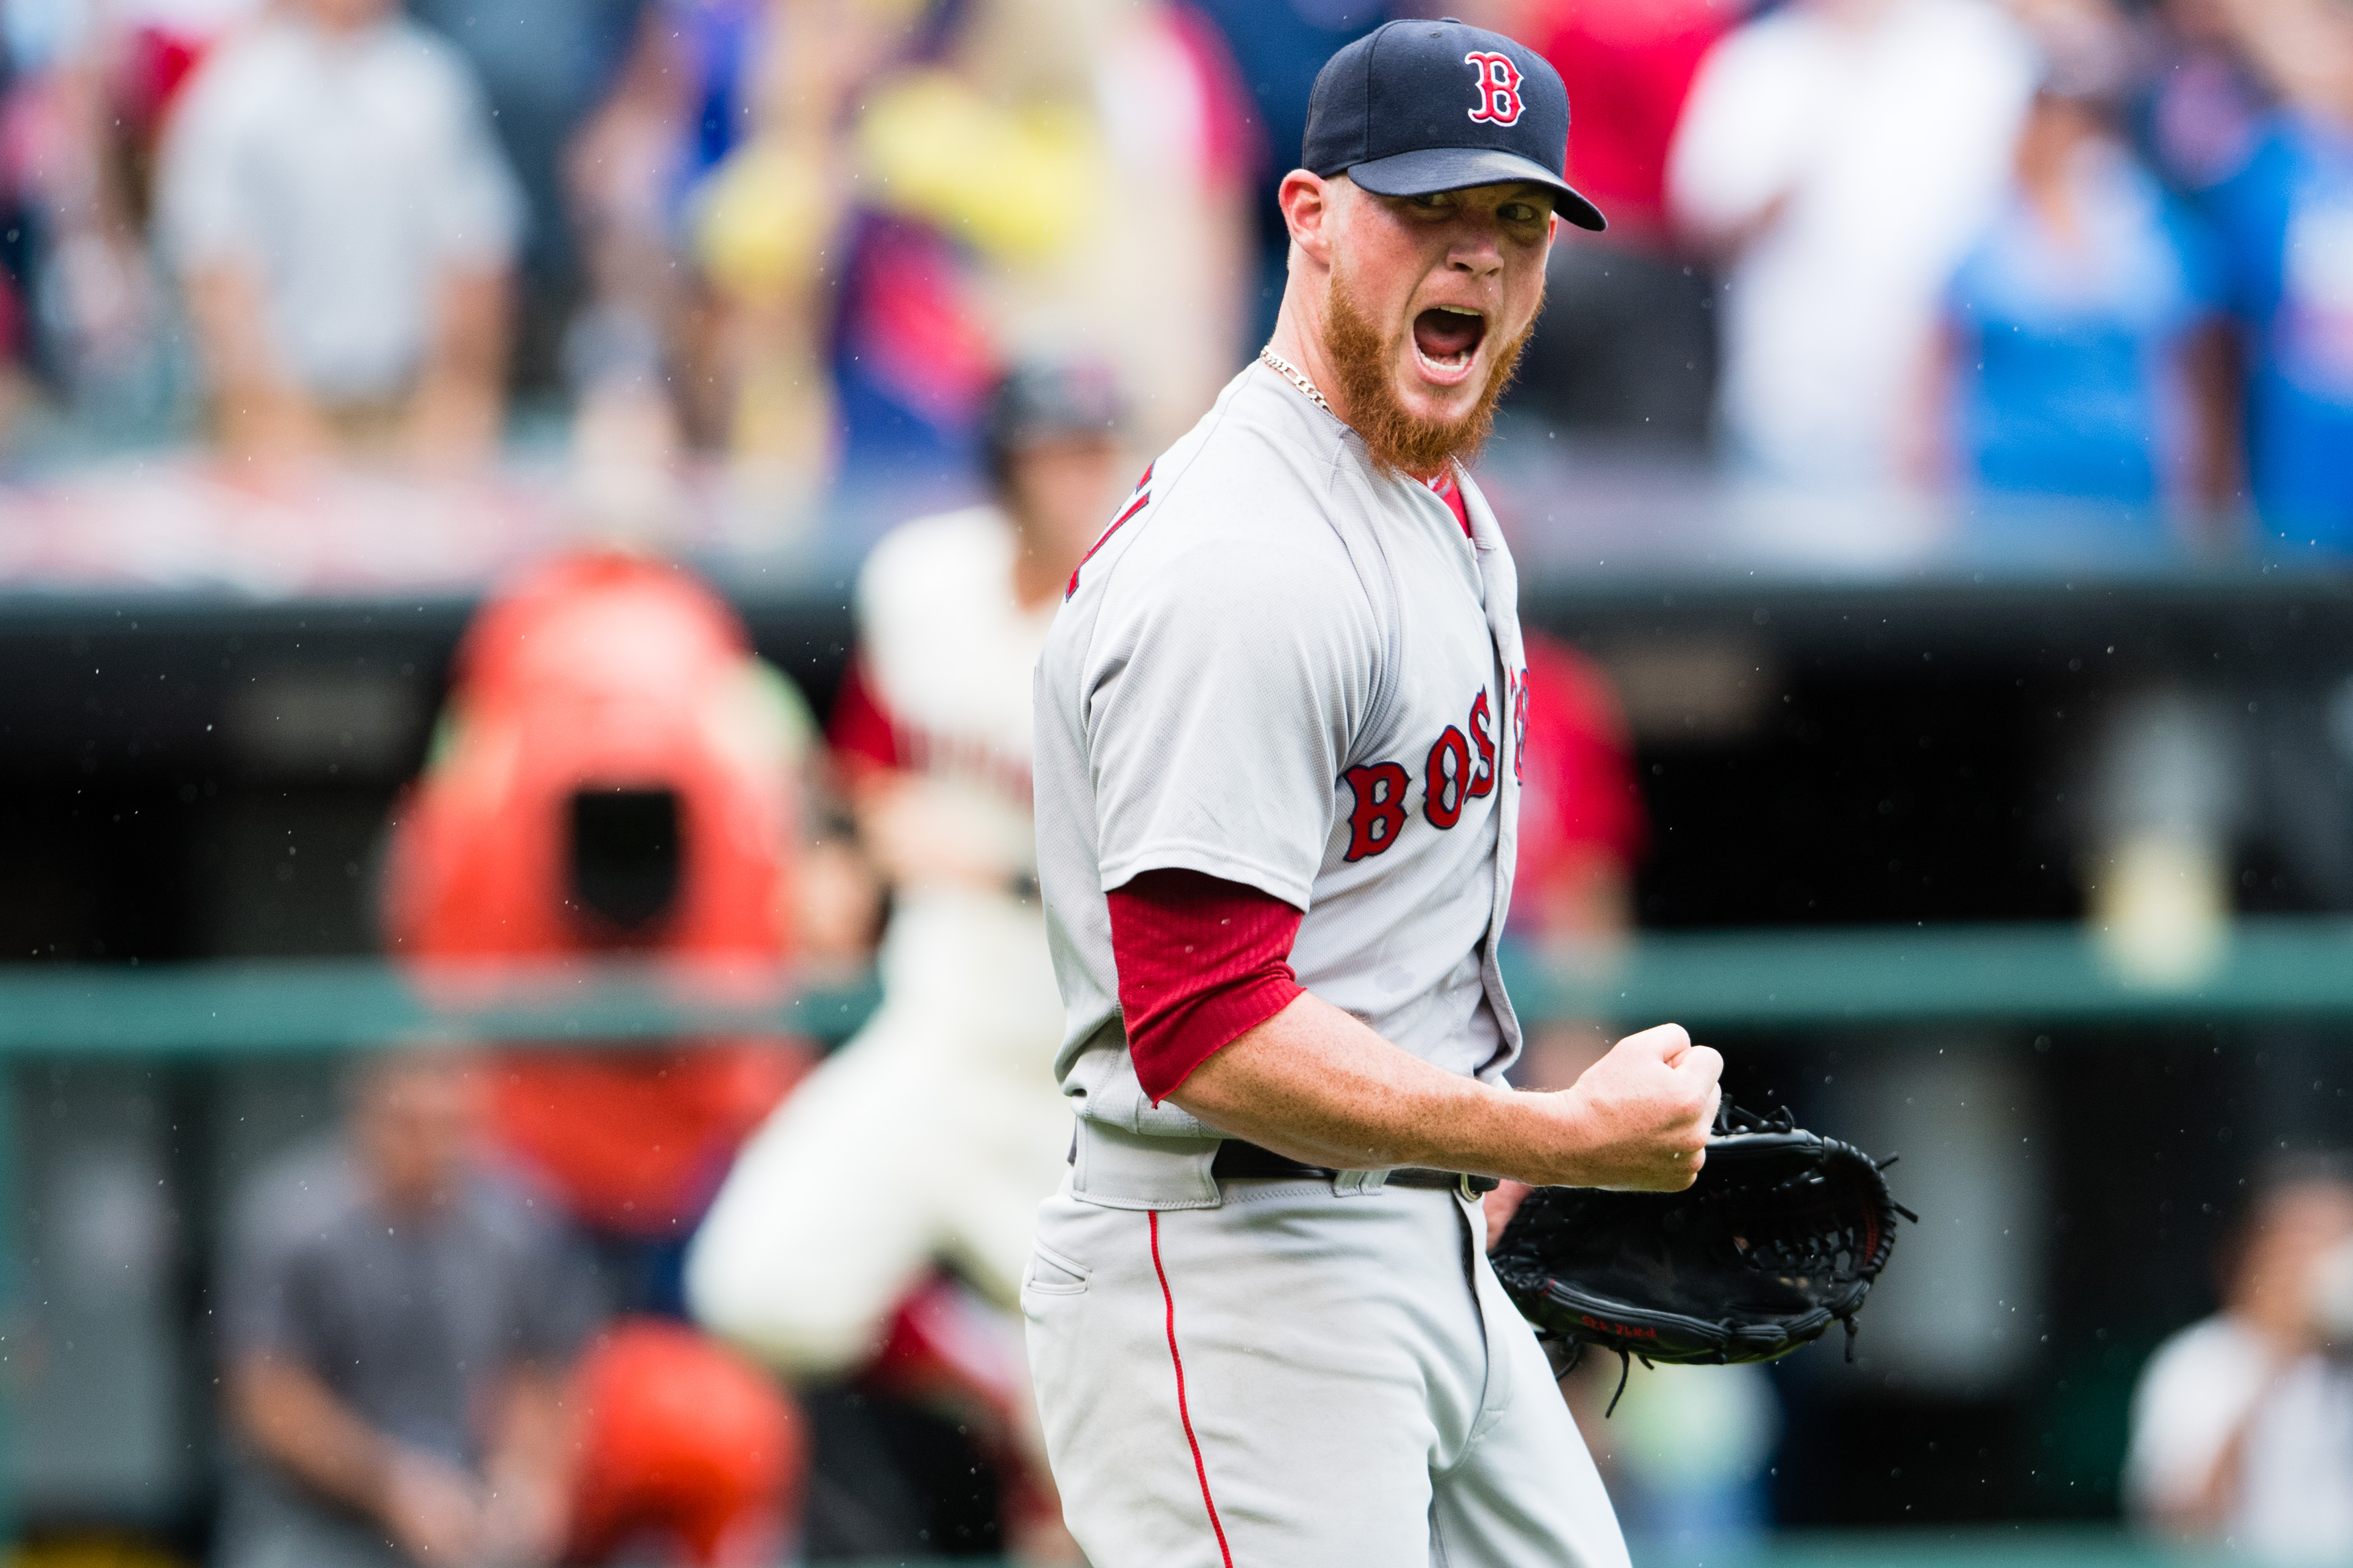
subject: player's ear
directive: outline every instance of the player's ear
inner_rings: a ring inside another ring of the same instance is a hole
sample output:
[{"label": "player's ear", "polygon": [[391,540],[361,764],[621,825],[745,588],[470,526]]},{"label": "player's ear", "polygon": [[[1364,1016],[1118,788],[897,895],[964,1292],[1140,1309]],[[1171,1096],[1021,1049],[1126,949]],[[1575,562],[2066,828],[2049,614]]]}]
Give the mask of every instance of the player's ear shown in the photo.
[{"label": "player's ear", "polygon": [[1328,226],[1334,210],[1328,181],[1303,169],[1294,169],[1282,181],[1277,198],[1293,244],[1312,261],[1327,268],[1332,258]]}]

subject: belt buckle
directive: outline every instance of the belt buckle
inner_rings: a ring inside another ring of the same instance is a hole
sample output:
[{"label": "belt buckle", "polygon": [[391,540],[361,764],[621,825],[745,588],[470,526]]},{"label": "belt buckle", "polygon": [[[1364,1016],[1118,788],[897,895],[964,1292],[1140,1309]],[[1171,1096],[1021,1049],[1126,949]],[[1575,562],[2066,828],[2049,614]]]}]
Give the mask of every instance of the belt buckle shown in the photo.
[{"label": "belt buckle", "polygon": [[1482,1195],[1472,1188],[1472,1178],[1470,1173],[1458,1173],[1457,1189],[1462,1200],[1467,1203],[1478,1203]]}]

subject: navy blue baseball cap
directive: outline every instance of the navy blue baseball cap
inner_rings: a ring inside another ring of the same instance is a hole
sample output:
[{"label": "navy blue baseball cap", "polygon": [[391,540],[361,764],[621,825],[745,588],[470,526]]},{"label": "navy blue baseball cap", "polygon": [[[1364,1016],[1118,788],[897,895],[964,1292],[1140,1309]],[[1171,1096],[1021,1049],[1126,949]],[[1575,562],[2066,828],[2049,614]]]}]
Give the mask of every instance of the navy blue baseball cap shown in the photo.
[{"label": "navy blue baseball cap", "polygon": [[1517,180],[1543,184],[1554,192],[1556,211],[1579,227],[1597,232],[1607,227],[1603,214],[1564,178],[1570,108],[1562,78],[1541,56],[1505,37],[1451,19],[1392,21],[1336,52],[1313,85],[1302,165],[1322,177],[1343,174],[1377,195],[1408,196]]}]

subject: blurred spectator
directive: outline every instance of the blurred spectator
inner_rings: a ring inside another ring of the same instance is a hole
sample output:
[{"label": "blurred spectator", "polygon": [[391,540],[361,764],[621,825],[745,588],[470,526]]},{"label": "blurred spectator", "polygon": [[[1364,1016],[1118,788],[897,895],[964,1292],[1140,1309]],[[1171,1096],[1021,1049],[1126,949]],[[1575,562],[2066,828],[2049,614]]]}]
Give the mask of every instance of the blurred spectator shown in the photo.
[{"label": "blurred spectator", "polygon": [[2126,1478],[2128,1504],[2142,1521],[2170,1534],[2221,1543],[2270,1564],[2334,1564],[2353,1559],[2353,1372],[2342,1359],[2353,1324],[2345,1301],[2331,1304],[2325,1288],[2331,1258],[2353,1238],[2353,1178],[2338,1162],[2300,1161],[2274,1169],[2259,1183],[2221,1283],[2223,1310],[2167,1340],[2143,1371],[2134,1403]]},{"label": "blurred spectator", "polygon": [[182,275],[209,387],[213,425],[232,452],[295,457],[401,443],[412,457],[434,465],[477,459],[492,450],[502,426],[511,269],[522,226],[520,197],[495,145],[475,79],[454,49],[400,16],[389,0],[285,0],[283,7],[214,52],[190,83],[167,133],[157,195],[163,243]]},{"label": "blurred spectator", "polygon": [[567,1368],[596,1323],[595,1284],[585,1259],[523,1202],[486,1179],[469,1162],[477,1088],[470,1068],[444,1055],[414,1055],[376,1059],[353,1072],[346,1135],[265,1173],[248,1199],[221,1288],[227,1419],[239,1442],[216,1557],[227,1568],[356,1568],[407,1563],[529,1564],[553,1562],[566,1536],[572,1420],[563,1392]]},{"label": "blurred spectator", "polygon": [[565,149],[563,173],[566,205],[579,253],[585,296],[562,344],[563,371],[575,402],[574,453],[586,478],[583,498],[600,511],[644,511],[665,504],[670,467],[683,447],[723,447],[729,387],[713,372],[719,355],[709,339],[712,314],[691,268],[681,266],[683,193],[733,146],[749,122],[743,102],[748,39],[755,36],[756,7],[723,1],[668,0],[647,5],[612,89]]},{"label": "blurred spectator", "polygon": [[645,5],[642,0],[406,0],[415,20],[454,42],[480,79],[499,146],[515,174],[527,213],[520,251],[520,380],[537,387],[554,368],[553,351],[565,314],[577,304],[580,280],[563,174],[567,144],[612,87]]},{"label": "blurred spectator", "polygon": [[0,10],[0,40],[5,47],[5,88],[0,88],[0,205],[5,205],[6,276],[0,291],[14,296],[5,331],[23,363],[70,414],[107,440],[159,439],[172,433],[181,366],[174,351],[167,302],[145,250],[146,180],[155,122],[197,51],[244,10],[244,0],[131,0],[101,6],[77,0],[13,0]]},{"label": "blurred spectator", "polygon": [[2073,27],[2046,31],[2046,71],[2017,145],[2015,182],[1992,223],[1962,263],[1947,292],[1939,435],[1952,441],[1957,479],[1990,492],[2151,507],[2162,499],[2189,501],[2210,515],[2225,505],[2236,476],[2235,388],[2228,341],[2221,327],[2219,264],[2210,237],[2136,160],[2116,127],[2129,63],[2121,19],[2088,3],[2072,8]]},{"label": "blurred spectator", "polygon": [[1724,360],[1718,401],[1723,434],[1736,459],[1761,477],[1805,485],[1881,485],[1897,478],[1905,427],[1945,284],[1996,209],[2035,75],[2031,49],[2014,24],[1984,0],[1793,0],[1720,41],[1702,64],[1668,163],[1669,207],[1692,238],[1725,258]]},{"label": "blurred spectator", "polygon": [[1712,278],[1681,250],[1666,216],[1665,177],[1669,148],[1700,60],[1739,14],[1739,7],[1715,0],[1526,0],[1504,28],[1539,49],[1564,75],[1574,115],[1568,148],[1568,178],[1609,217],[1606,236],[1565,236],[1552,247],[1545,316],[1523,368],[1524,396],[1557,423],[1698,445],[1708,433],[1716,353]]},{"label": "blurred spectator", "polygon": [[2353,5],[2342,0],[2233,0],[2234,14],[2249,52],[2281,87],[2285,100],[2242,170],[2208,196],[2231,266],[2234,302],[2246,337],[2248,462],[2253,496],[2269,531],[2293,543],[2316,543],[2340,552],[2353,548]]},{"label": "blurred spectator", "polygon": [[1240,361],[1248,152],[1240,96],[1214,32],[1179,5],[1104,7],[1079,0],[987,0],[928,16],[881,5],[783,9],[765,47],[773,61],[751,139],[737,146],[697,195],[696,251],[725,307],[724,368],[735,392],[729,439],[739,462],[804,491],[835,462],[896,479],[964,468],[996,364],[1039,354],[1089,354],[1111,361],[1137,405],[1140,444],[1161,445],[1198,418]]},{"label": "blurred spectator", "polygon": [[[724,451],[776,501],[804,503],[821,492],[838,453],[835,399],[826,355],[836,316],[831,294],[846,270],[844,224],[849,179],[844,124],[853,93],[904,40],[914,20],[908,7],[879,4],[762,5],[723,0],[678,0],[653,8],[614,109],[628,118],[600,115],[596,136],[632,125],[649,151],[656,126],[670,125],[678,135],[659,194],[670,254],[692,257],[711,297],[691,340],[672,344],[688,363],[688,427]],[[606,212],[647,213],[649,204],[642,195],[601,201]],[[649,309],[612,291],[609,274],[598,284],[641,321]]]},{"label": "blurred spectator", "polygon": [[[1069,577],[1108,518],[1119,471],[1122,406],[1107,367],[1043,362],[1016,369],[992,395],[987,443],[997,502],[902,525],[871,555],[858,584],[860,641],[832,731],[863,839],[895,890],[881,961],[881,1009],[747,1144],[691,1250],[689,1297],[700,1320],[799,1377],[854,1371],[893,1340],[893,1360],[910,1360],[911,1340],[951,1341],[980,1318],[924,1299],[893,1326],[892,1310],[944,1261],[1003,1311],[1004,1374],[979,1393],[1034,1479],[1026,1518],[1008,1521],[1014,1534],[1060,1533],[1055,1515],[1035,1506],[1049,1496],[1012,1319],[1039,1202],[1058,1182],[1070,1139],[1071,1115],[1050,1071],[1065,1022],[1038,900],[1030,795],[1031,670]],[[860,1171],[860,1202],[839,1201],[839,1173]]]}]

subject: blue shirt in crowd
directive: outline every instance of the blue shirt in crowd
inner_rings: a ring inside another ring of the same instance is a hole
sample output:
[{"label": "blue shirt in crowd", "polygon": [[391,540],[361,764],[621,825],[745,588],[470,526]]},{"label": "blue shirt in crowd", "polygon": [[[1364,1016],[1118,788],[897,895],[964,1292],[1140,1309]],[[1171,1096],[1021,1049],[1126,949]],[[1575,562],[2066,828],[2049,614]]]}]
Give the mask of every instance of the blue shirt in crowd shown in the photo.
[{"label": "blue shirt in crowd", "polygon": [[2073,174],[2081,228],[2073,236],[2059,236],[2021,194],[2016,194],[1956,274],[1947,305],[1958,339],[1957,444],[1968,471],[1986,490],[2147,507],[2159,499],[2185,434],[2179,353],[2185,335],[2217,305],[2220,289],[2212,242],[2149,174],[2119,147],[2088,153]]},{"label": "blue shirt in crowd", "polygon": [[2253,500],[2272,532],[2293,542],[2353,551],[2353,133],[2296,115],[2278,118],[2244,168],[2207,198],[2228,253],[2234,308],[2243,321],[2248,340],[2248,449]]}]

